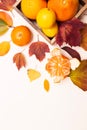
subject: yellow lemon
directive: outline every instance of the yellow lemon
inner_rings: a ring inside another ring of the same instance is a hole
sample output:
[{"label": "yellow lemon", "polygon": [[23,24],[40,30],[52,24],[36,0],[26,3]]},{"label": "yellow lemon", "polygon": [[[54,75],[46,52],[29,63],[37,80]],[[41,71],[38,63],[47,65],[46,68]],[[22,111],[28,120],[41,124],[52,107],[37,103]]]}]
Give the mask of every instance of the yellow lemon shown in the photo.
[{"label": "yellow lemon", "polygon": [[42,28],[43,33],[47,36],[51,38],[55,36],[58,32],[58,26],[56,22],[52,27],[48,28]]}]

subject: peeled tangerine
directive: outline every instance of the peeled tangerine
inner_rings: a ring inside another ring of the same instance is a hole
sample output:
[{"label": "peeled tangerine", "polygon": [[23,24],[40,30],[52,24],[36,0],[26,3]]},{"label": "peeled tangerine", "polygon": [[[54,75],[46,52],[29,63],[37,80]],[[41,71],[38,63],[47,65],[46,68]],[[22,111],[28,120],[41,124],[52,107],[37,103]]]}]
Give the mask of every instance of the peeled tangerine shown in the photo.
[{"label": "peeled tangerine", "polygon": [[76,14],[79,8],[79,0],[48,0],[48,8],[53,10],[56,14],[58,22],[59,21],[65,21],[70,19],[74,17]]},{"label": "peeled tangerine", "polygon": [[70,73],[70,67],[71,69],[70,60],[68,58],[60,54],[52,56],[49,60],[48,58],[48,63],[46,65],[46,69],[50,75],[54,78],[54,82],[59,82],[69,75]]},{"label": "peeled tangerine", "polygon": [[10,43],[7,41],[2,41],[4,42],[0,43],[0,56],[3,56],[9,52],[10,48]]}]

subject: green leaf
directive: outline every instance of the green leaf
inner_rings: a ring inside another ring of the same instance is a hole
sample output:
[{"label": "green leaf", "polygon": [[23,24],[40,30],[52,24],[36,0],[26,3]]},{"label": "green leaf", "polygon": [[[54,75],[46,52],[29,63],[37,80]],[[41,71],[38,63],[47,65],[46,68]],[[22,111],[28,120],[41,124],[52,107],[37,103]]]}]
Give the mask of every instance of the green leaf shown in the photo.
[{"label": "green leaf", "polygon": [[87,91],[87,60],[83,60],[83,62],[82,60],[79,66],[76,70],[72,70],[70,74],[70,77],[73,83],[80,88],[85,91]]},{"label": "green leaf", "polygon": [[9,28],[7,24],[2,20],[0,18],[0,35],[3,35],[6,31],[7,33],[7,31]]}]

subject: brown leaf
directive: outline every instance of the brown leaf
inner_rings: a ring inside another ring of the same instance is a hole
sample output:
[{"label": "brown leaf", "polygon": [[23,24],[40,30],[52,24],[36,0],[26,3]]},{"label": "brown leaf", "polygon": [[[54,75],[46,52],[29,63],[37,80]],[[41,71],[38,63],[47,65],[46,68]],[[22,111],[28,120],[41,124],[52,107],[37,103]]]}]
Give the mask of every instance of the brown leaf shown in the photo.
[{"label": "brown leaf", "polygon": [[84,27],[84,25],[80,20],[75,18],[76,19],[69,20],[64,22],[60,22],[58,28],[59,26],[59,30],[57,35],[56,36],[56,43],[60,46],[65,42],[71,46],[80,46],[81,38],[80,30]]},{"label": "brown leaf", "polygon": [[83,49],[87,51],[87,24],[85,23],[84,27],[81,31],[81,41],[80,46],[83,48],[85,48]]},{"label": "brown leaf", "polygon": [[26,61],[24,55],[21,53],[16,53],[13,58],[13,63],[16,63],[16,65],[19,71],[20,69],[21,68],[24,66],[25,68],[26,64]]},{"label": "brown leaf", "polygon": [[49,47],[48,46],[45,42],[37,41],[39,42],[34,42],[30,45],[29,50],[29,54],[31,57],[34,53],[36,57],[39,61],[42,61],[45,57],[45,53],[50,51]]},{"label": "brown leaf", "polygon": [[12,9],[14,4],[16,1],[17,0],[0,0],[0,9],[7,10],[8,11]]}]

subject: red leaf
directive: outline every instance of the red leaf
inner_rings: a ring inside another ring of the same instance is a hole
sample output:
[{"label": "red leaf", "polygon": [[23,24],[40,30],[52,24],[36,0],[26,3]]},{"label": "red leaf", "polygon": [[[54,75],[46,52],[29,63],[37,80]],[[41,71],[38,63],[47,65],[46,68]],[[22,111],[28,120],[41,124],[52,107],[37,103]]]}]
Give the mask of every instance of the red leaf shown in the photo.
[{"label": "red leaf", "polygon": [[63,43],[64,42],[65,42],[71,46],[80,46],[81,38],[80,30],[84,27],[84,24],[78,19],[74,18],[74,19],[59,23],[59,30],[57,35],[56,36],[56,43],[59,44],[60,47]]},{"label": "red leaf", "polygon": [[39,41],[37,42],[33,42],[30,46],[29,50],[29,54],[31,57],[34,53],[36,57],[39,61],[42,61],[45,57],[45,52],[49,52],[50,50],[47,44],[43,42]]},{"label": "red leaf", "polygon": [[7,11],[11,10],[13,6],[16,1],[17,0],[0,0],[0,9],[7,10]]},{"label": "red leaf", "polygon": [[26,61],[24,55],[22,53],[18,53],[14,55],[13,59],[13,63],[16,63],[16,65],[18,69],[18,70],[24,66],[25,68],[26,64]]}]

